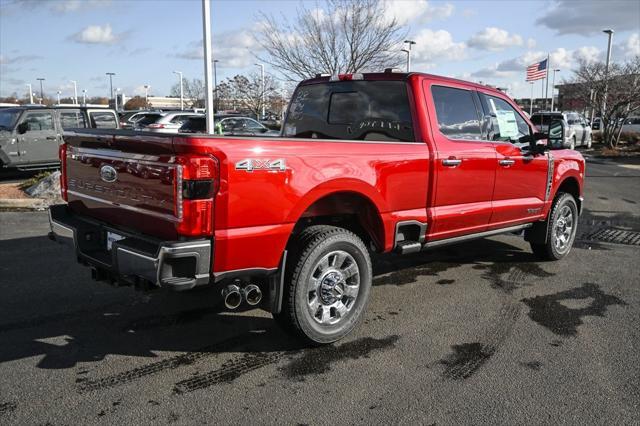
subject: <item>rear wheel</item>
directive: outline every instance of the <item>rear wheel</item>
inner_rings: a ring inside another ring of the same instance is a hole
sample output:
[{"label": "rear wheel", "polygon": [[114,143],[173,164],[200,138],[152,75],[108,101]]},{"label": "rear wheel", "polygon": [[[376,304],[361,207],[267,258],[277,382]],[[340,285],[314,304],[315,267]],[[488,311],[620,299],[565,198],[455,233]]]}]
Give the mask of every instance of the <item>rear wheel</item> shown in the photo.
[{"label": "rear wheel", "polygon": [[532,250],[536,256],[542,260],[558,260],[566,256],[570,251],[574,241],[578,223],[578,212],[576,202],[572,195],[565,193],[559,193],[556,197],[548,218],[549,223],[547,229],[546,243],[531,243]]},{"label": "rear wheel", "polygon": [[275,320],[286,330],[312,344],[326,344],[334,342],[346,336],[360,321],[368,301],[372,277],[371,261],[365,245],[359,237],[347,230],[331,226],[320,225],[307,228],[296,238],[291,247],[291,263],[285,274],[285,283],[282,311],[274,316]]}]

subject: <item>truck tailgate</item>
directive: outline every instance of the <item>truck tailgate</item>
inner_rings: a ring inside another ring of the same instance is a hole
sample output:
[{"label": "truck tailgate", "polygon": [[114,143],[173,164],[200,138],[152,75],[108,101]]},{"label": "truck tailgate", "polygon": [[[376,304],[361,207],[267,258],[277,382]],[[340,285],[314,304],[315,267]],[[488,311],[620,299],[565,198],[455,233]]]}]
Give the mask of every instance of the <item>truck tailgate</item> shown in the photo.
[{"label": "truck tailgate", "polygon": [[65,169],[68,202],[71,209],[79,214],[89,216],[113,226],[167,239],[177,238],[175,223],[179,221],[181,214],[176,207],[179,194],[176,190],[176,179],[180,179],[180,168],[176,163],[171,135],[162,136],[130,131],[106,132],[94,130],[65,133],[66,150],[62,164]]}]

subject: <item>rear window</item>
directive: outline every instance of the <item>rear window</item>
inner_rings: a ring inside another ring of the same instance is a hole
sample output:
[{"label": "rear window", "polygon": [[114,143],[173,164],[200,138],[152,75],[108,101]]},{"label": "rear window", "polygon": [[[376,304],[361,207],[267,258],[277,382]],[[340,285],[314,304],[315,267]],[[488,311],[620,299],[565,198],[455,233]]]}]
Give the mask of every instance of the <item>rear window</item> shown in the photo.
[{"label": "rear window", "polygon": [[75,128],[86,128],[86,122],[84,116],[80,110],[62,110],[64,111],[59,111],[59,115],[61,124],[64,130]]},{"label": "rear window", "polygon": [[106,112],[92,112],[89,114],[92,124],[92,128],[108,128],[110,129],[117,128],[117,122],[116,117],[114,113],[105,111]]},{"label": "rear window", "polygon": [[558,114],[533,114],[531,117],[531,122],[537,126],[544,125],[544,126],[549,125],[549,123],[553,120],[563,119],[562,118],[562,116]]},{"label": "rear window", "polygon": [[142,126],[154,123],[160,118],[163,116],[159,114],[145,114],[141,119],[137,120],[136,121],[136,125],[142,125]]},{"label": "rear window", "polygon": [[298,88],[290,105],[284,131],[284,137],[352,140],[395,141],[415,142],[409,101],[405,81],[340,81],[302,86]]}]

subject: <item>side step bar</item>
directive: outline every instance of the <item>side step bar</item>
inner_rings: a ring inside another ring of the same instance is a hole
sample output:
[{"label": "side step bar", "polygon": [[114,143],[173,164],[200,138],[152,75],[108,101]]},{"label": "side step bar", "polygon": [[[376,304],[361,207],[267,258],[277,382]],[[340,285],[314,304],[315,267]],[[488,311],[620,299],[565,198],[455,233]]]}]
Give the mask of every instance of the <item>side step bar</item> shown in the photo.
[{"label": "side step bar", "polygon": [[422,243],[415,241],[402,241],[397,243],[395,250],[401,254],[407,254],[442,246],[464,242],[487,237],[501,234],[517,232],[530,228],[533,224],[528,222],[527,224],[519,225],[503,228],[450,238]]}]

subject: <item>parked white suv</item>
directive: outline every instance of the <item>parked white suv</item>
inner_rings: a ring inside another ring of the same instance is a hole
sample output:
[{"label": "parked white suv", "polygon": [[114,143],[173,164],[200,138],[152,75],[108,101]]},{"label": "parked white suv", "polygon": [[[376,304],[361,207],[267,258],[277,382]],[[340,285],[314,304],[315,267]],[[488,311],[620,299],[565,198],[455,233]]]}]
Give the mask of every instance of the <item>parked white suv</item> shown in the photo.
[{"label": "parked white suv", "polygon": [[592,142],[592,130],[587,119],[577,112],[548,112],[542,111],[531,114],[531,120],[538,128],[540,132],[547,132],[549,123],[555,120],[563,120],[565,125],[566,132],[563,147],[573,149],[577,146],[585,146],[590,149]]}]

